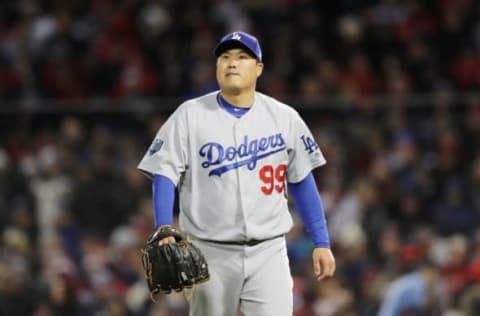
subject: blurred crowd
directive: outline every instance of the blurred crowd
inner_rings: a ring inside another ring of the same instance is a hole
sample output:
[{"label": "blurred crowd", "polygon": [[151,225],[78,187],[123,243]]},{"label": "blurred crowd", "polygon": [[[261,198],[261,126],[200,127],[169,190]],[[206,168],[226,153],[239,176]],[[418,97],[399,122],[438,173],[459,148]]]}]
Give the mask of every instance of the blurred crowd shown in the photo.
[{"label": "blurred crowd", "polygon": [[[41,109],[51,103],[63,108],[58,112],[0,112],[0,120],[0,316],[110,315],[115,316],[187,316],[187,304],[182,294],[159,295],[153,305],[144,280],[139,252],[152,228],[153,218],[150,181],[135,169],[158,128],[176,105],[168,103],[166,97],[188,98],[215,89],[213,48],[222,34],[239,28],[256,34],[262,43],[266,67],[259,83],[259,90],[291,103],[308,122],[329,163],[314,172],[326,210],[331,240],[338,267],[336,277],[320,283],[314,282],[311,264],[312,245],[292,206],[296,225],[287,237],[294,282],[295,316],[480,316],[480,97],[475,97],[480,83],[480,4],[474,0],[406,1],[213,0],[207,1],[142,0],[50,1],[19,0],[0,3],[0,107]],[[75,112],[79,104],[95,110],[98,100],[136,104],[139,99],[153,100],[156,107],[151,114],[114,112]],[[322,100],[336,101],[321,107]]]},{"label": "blurred crowd", "polygon": [[1,1],[0,8],[0,97],[5,100],[23,101],[15,104],[34,106],[45,99],[67,100],[103,99],[116,100],[168,96],[192,96],[215,88],[213,48],[223,34],[233,30],[245,30],[257,35],[262,44],[266,69],[260,81],[261,91],[278,96],[297,94],[317,97],[342,94],[363,99],[373,94],[410,92],[418,93],[449,89],[463,92],[479,88],[480,4],[472,0],[414,1],[382,0],[357,1],[269,0],[212,0],[190,1],[158,0],[77,0],[67,1],[45,0]]}]

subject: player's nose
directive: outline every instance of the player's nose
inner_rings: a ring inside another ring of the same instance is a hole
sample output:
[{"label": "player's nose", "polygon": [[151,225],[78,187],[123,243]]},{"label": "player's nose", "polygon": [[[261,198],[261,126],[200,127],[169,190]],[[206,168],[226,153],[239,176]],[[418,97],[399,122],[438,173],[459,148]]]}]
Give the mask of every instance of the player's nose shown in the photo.
[{"label": "player's nose", "polygon": [[237,66],[237,60],[234,58],[232,58],[228,61],[227,66],[229,68],[236,68]]}]

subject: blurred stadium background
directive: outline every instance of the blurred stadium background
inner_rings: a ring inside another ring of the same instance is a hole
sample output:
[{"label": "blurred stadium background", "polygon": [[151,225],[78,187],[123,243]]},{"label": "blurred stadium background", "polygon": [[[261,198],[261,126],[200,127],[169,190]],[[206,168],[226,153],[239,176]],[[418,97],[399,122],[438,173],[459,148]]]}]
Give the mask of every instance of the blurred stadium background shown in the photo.
[{"label": "blurred stadium background", "polygon": [[397,308],[400,312],[381,316],[414,315],[445,316],[480,316],[480,72],[480,2],[472,0],[407,1],[219,0],[180,1],[168,0],[21,0],[0,2],[0,316],[100,315],[123,316],[187,316],[185,300],[179,294],[159,298],[158,304],[151,304],[143,278],[139,249],[152,229],[151,184],[134,168],[167,115],[183,100],[215,89],[213,47],[223,33],[240,29],[255,33],[262,43],[266,68],[257,88],[295,106],[309,123],[329,163],[315,173],[326,207],[331,237],[338,268],[336,277],[319,284],[313,282],[310,261],[311,244],[299,222],[288,237],[289,254],[295,281],[295,316],[374,316],[383,308]]}]

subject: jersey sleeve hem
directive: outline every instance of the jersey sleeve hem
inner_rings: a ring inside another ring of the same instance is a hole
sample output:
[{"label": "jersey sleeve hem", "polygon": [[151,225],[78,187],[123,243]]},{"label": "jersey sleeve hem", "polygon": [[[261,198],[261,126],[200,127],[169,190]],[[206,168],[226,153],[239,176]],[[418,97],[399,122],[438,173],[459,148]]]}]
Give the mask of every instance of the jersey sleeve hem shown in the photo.
[{"label": "jersey sleeve hem", "polygon": [[322,160],[314,163],[314,164],[298,173],[296,177],[294,177],[287,182],[291,183],[297,183],[301,181],[313,170],[317,168],[326,164],[326,160]]},{"label": "jersey sleeve hem", "polygon": [[176,177],[175,175],[165,171],[156,172],[152,172],[146,169],[141,167],[137,167],[138,170],[151,180],[152,180],[155,175],[158,175],[163,176],[167,178],[175,184],[176,187],[178,180],[177,182]]},{"label": "jersey sleeve hem", "polygon": [[153,180],[154,174],[144,169],[137,168],[138,170],[148,178],[151,180]]}]

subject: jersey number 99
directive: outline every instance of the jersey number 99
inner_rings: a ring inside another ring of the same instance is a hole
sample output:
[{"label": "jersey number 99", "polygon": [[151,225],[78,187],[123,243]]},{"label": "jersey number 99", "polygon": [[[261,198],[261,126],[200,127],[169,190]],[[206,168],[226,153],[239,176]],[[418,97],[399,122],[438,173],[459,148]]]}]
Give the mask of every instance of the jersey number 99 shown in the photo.
[{"label": "jersey number 99", "polygon": [[266,185],[261,186],[261,191],[266,195],[271,195],[274,190],[281,194],[284,190],[285,184],[286,170],[287,168],[285,164],[280,164],[274,168],[272,165],[266,165],[261,168],[259,172],[259,176],[261,180]]}]

